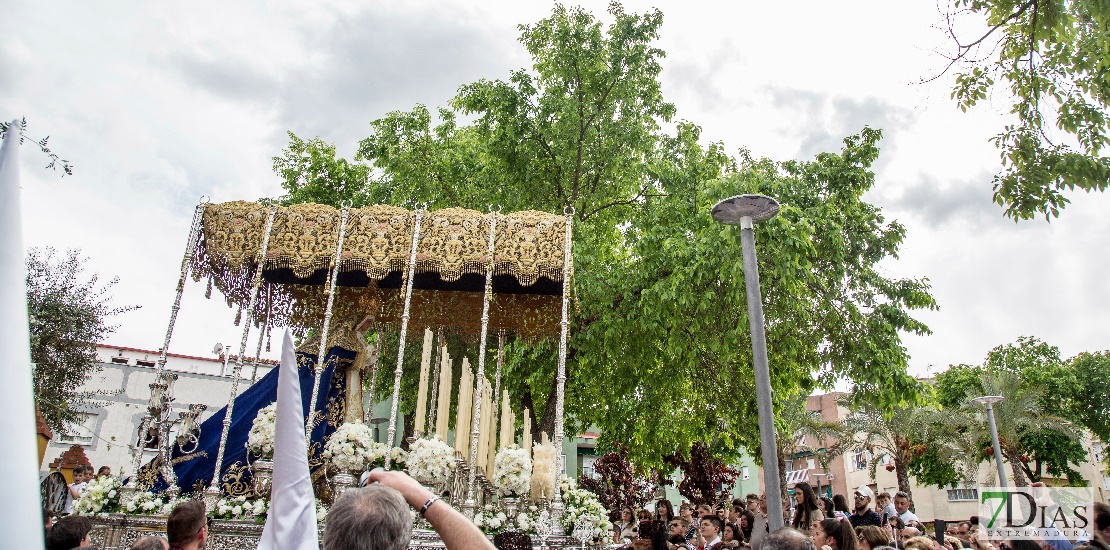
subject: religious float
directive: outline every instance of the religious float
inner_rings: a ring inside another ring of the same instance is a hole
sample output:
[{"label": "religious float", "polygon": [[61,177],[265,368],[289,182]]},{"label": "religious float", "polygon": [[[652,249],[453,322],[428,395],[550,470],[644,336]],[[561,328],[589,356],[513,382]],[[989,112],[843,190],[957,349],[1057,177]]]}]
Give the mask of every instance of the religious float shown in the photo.
[{"label": "religious float", "polygon": [[[273,417],[278,368],[237,391],[252,329],[259,335],[253,351],[256,363],[274,328],[290,330],[303,339],[296,353],[305,406],[305,429],[322,533],[328,504],[373,467],[404,470],[467,515],[488,534],[510,542],[506,546],[577,547],[600,544],[608,535],[607,517],[594,496],[563,476],[563,413],[569,288],[573,277],[571,243],[573,211],[558,215],[534,211],[507,213],[451,208],[433,211],[381,205],[340,209],[318,204],[282,206],[240,201],[218,204],[202,201],[195,210],[147,410],[137,433],[132,473],[127,479],[99,478],[78,503],[78,512],[95,517],[94,548],[126,550],[139,537],[164,528],[164,516],[180,499],[203,498],[213,519],[209,549],[256,548],[267,509],[272,471]],[[186,282],[190,278],[222,293],[242,329],[227,406],[200,421],[206,407],[193,404],[171,416],[175,375],[164,367]],[[523,435],[518,441],[508,393],[500,385],[507,337],[529,339],[559,338],[555,401],[557,414],[551,441],[533,446],[528,410],[523,411]],[[412,434],[403,452],[398,446],[398,419],[406,350],[421,351]],[[376,442],[369,427],[378,371],[394,366],[385,443]],[[412,548],[442,547],[435,532],[417,523]],[[461,341],[477,361],[450,356],[447,339]],[[498,345],[492,382],[486,360],[489,340]],[[396,361],[381,354],[387,337],[398,341]]]}]

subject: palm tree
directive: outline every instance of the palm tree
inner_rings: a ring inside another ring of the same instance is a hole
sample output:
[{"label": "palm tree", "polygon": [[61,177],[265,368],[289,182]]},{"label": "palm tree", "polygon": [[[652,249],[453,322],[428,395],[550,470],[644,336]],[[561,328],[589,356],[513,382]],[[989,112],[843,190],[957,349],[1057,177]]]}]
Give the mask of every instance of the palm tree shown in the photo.
[{"label": "palm tree", "polygon": [[[780,489],[784,503],[788,502],[785,462],[799,455],[812,455],[826,472],[830,462],[853,446],[852,434],[839,422],[823,420],[819,411],[811,411],[806,408],[807,396],[803,394],[796,394],[788,397],[782,401],[782,407],[776,417],[776,438],[779,467]],[[789,512],[784,508],[784,514]],[[788,523],[790,518],[784,518]]]},{"label": "palm tree", "polygon": [[[1029,460],[1021,440],[1024,435],[1039,431],[1057,431],[1073,438],[1079,438],[1071,422],[1061,417],[1044,411],[1041,402],[1042,392],[1038,387],[1022,386],[1019,375],[1009,371],[992,370],[981,373],[982,395],[996,395],[1004,397],[1001,401],[994,404],[993,409],[1000,447],[1003,455],[1010,464],[1015,486],[1022,487],[1030,485],[1024,464]],[[980,421],[972,425],[976,428],[970,434],[975,442],[990,441],[988,420],[985,412],[970,401],[979,396],[978,389],[970,389],[964,407],[975,407]]]},{"label": "palm tree", "polygon": [[[844,420],[845,427],[852,433],[856,434],[856,449],[868,451],[872,457],[888,456],[892,458],[899,490],[907,494],[912,502],[912,493],[909,470],[912,461],[923,456],[930,449],[935,450],[941,459],[951,463],[961,477],[971,478],[971,465],[966,462],[967,448],[958,434],[966,433],[969,417],[959,412],[945,411],[919,406],[888,407],[880,409],[872,406],[865,405],[860,407]],[[870,464],[870,476],[874,479],[878,460],[872,460]]]}]

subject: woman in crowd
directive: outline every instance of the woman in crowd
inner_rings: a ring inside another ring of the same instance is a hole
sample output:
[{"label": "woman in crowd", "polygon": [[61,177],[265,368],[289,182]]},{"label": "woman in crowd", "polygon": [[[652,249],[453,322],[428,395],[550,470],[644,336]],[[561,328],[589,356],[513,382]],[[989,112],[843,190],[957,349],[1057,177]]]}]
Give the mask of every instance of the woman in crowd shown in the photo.
[{"label": "woman in crowd", "polygon": [[835,517],[835,505],[833,499],[827,496],[820,496],[819,499],[821,503],[821,508],[823,512],[825,517]]},{"label": "woman in crowd", "polygon": [[654,518],[652,514],[649,510],[645,509],[641,509],[638,514],[638,521],[652,521]]},{"label": "woman in crowd", "polygon": [[824,519],[824,515],[819,508],[817,501],[808,483],[804,482],[800,482],[795,485],[795,493],[796,505],[794,517],[791,526],[800,531],[811,534],[814,525]]},{"label": "woman in crowd", "polygon": [[859,550],[871,550],[883,546],[889,546],[891,542],[889,534],[887,530],[881,527],[870,525],[857,527],[856,530],[858,537],[858,544]]},{"label": "woman in crowd", "polygon": [[857,537],[855,531],[847,519],[824,519],[816,525],[814,530],[813,541],[818,550],[858,550]]},{"label": "woman in crowd", "polygon": [[625,539],[634,539],[634,532],[635,524],[633,511],[630,507],[626,507],[621,510],[620,522],[614,524],[614,543],[619,543]]},{"label": "woman in crowd", "polygon": [[746,510],[740,515],[739,524],[738,522],[744,542],[749,543],[751,542],[752,533],[755,522],[755,514],[750,510]]},{"label": "woman in crowd", "polygon": [[903,543],[905,550],[933,550],[933,541],[929,537],[923,536],[916,536],[910,538]]},{"label": "woman in crowd", "polygon": [[851,512],[848,507],[847,498],[842,494],[835,494],[832,500],[834,504],[834,514],[826,517],[834,517],[838,519],[849,519]]},{"label": "woman in crowd", "polygon": [[669,522],[675,518],[673,506],[669,500],[665,499],[659,499],[656,504],[656,515],[658,520],[669,524]]},{"label": "woman in crowd", "polygon": [[723,529],[722,536],[722,546],[725,548],[740,548],[745,545],[740,528],[734,523],[726,523]]}]

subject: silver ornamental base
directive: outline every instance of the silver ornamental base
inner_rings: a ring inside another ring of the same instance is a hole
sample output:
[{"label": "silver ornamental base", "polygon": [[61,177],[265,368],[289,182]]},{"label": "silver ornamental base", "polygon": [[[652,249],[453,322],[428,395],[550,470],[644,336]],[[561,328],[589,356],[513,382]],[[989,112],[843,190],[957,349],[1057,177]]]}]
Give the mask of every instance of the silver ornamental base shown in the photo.
[{"label": "silver ornamental base", "polygon": [[256,495],[263,497],[268,498],[270,494],[273,476],[273,462],[270,460],[258,459],[252,464],[253,482],[253,487]]},{"label": "silver ornamental base", "polygon": [[345,491],[355,486],[357,480],[353,475],[345,473],[340,473],[333,476],[333,498],[336,499],[340,498]]},{"label": "silver ornamental base", "polygon": [[516,524],[516,518],[519,512],[520,502],[518,498],[508,497],[502,497],[500,500],[501,506],[507,517],[507,521],[506,530],[512,530]]}]

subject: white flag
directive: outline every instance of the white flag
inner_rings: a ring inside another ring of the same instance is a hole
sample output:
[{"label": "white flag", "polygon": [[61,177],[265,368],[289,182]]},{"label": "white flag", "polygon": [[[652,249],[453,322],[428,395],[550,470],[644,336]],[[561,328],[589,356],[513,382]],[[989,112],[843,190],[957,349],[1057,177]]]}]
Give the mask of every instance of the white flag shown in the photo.
[{"label": "white flag", "polygon": [[277,393],[274,452],[274,464],[270,507],[258,549],[263,550],[319,550],[318,529],[313,488],[311,482],[304,428],[304,416],[297,360],[290,333],[286,330],[283,343]]},{"label": "white flag", "polygon": [[0,462],[8,473],[5,477],[4,499],[0,499],[0,532],[4,533],[4,546],[14,548],[41,549],[44,545],[42,516],[39,508],[38,463],[26,295],[26,272],[22,239],[18,152],[21,136],[20,121],[11,122],[0,152],[0,328],[0,388],[0,434],[4,434],[4,444],[0,446]]}]

